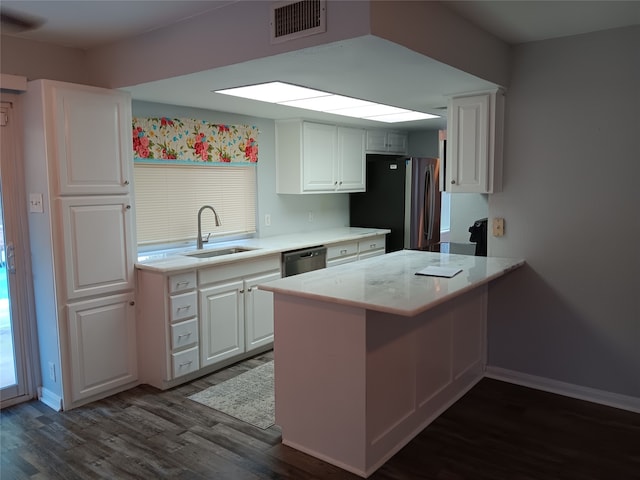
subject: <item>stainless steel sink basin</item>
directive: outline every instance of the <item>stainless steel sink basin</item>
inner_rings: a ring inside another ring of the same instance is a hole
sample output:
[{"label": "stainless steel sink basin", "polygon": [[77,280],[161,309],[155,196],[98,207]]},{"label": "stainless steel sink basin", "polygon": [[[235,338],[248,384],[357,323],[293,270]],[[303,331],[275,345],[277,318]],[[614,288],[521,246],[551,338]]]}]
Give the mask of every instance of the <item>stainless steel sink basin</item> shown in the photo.
[{"label": "stainless steel sink basin", "polygon": [[242,247],[228,247],[224,248],[205,250],[202,251],[198,250],[193,252],[185,253],[183,255],[192,257],[201,258],[208,258],[233,254],[240,253],[253,250],[254,249]]}]

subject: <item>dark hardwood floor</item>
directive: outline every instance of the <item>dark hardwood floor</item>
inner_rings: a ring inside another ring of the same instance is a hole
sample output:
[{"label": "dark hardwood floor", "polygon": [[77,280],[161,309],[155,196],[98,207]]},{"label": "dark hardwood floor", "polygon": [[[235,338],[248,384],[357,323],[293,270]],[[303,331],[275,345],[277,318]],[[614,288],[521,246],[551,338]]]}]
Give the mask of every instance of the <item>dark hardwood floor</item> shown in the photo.
[{"label": "dark hardwood floor", "polygon": [[[191,394],[232,377],[273,358],[271,351],[182,386],[163,392],[148,386],[141,386],[115,396],[66,412],[58,413],[35,401],[7,408],[0,413],[0,479],[214,479],[219,480],[270,479],[354,479],[358,477],[282,445],[278,427],[261,430],[187,399]],[[640,480],[640,415],[488,379],[484,379],[465,396],[428,427],[370,478],[377,480],[423,479],[446,480],[516,479]]]}]

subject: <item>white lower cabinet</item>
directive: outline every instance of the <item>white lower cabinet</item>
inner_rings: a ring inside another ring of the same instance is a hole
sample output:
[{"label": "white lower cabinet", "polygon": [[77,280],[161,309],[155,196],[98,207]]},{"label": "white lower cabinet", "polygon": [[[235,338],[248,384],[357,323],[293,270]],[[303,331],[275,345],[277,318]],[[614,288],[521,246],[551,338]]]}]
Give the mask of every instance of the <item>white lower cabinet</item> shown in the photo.
[{"label": "white lower cabinet", "polygon": [[257,288],[259,284],[270,282],[281,278],[280,271],[253,276],[244,280],[245,319],[246,321],[245,341],[246,350],[250,351],[273,342],[274,336],[273,293]]},{"label": "white lower cabinet", "polygon": [[351,241],[332,244],[327,246],[327,267],[331,267],[357,261],[376,256],[385,254],[386,243],[386,239],[385,235],[379,235],[356,241]]},{"label": "white lower cabinet", "polygon": [[138,360],[140,368],[140,381],[162,389],[170,388],[249,356],[261,348],[269,349],[273,341],[273,293],[258,289],[257,285],[281,278],[279,253],[252,260],[240,261],[205,267],[198,270],[168,274],[146,270],[137,270],[138,302]]},{"label": "white lower cabinet", "polygon": [[201,367],[208,366],[237,355],[244,352],[244,319],[243,284],[242,280],[238,280],[206,288],[200,289],[201,334]]},{"label": "white lower cabinet", "polygon": [[386,248],[386,239],[384,235],[373,237],[368,239],[362,240],[358,242],[358,260],[364,260],[364,259],[385,254]]},{"label": "white lower cabinet", "polygon": [[196,270],[177,273],[168,276],[158,272],[139,270],[137,274],[138,303],[137,325],[139,376],[141,383],[146,383],[159,388],[168,388],[180,378],[199,370],[199,334],[197,281]]},{"label": "white lower cabinet", "polygon": [[72,376],[71,381],[71,401],[76,402],[137,381],[136,332],[134,298],[134,294],[121,294],[68,304],[68,342]]},{"label": "white lower cabinet", "polygon": [[353,262],[358,260],[358,241],[351,241],[349,242],[345,242],[329,245],[327,247],[327,267],[331,267],[348,263]]},{"label": "white lower cabinet", "polygon": [[246,261],[207,268],[199,271],[200,324],[201,328],[201,354],[200,359],[202,367],[214,365],[271,344],[273,340],[273,293],[259,290],[257,285],[281,278],[280,255],[276,254],[251,261]]}]

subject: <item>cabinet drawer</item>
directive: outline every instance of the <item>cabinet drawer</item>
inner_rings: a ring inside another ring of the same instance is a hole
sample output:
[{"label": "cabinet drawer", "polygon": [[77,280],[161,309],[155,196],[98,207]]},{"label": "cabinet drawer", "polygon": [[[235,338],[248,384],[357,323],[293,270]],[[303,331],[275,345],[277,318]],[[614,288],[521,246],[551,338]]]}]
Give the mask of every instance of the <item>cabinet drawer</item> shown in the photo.
[{"label": "cabinet drawer", "polygon": [[193,272],[188,272],[172,275],[169,278],[169,292],[170,294],[183,291],[191,290],[196,288],[196,271],[191,271]]},{"label": "cabinet drawer", "polygon": [[172,354],[173,374],[173,378],[176,378],[198,370],[199,368],[199,353],[198,346],[178,353]]},{"label": "cabinet drawer", "polygon": [[329,245],[327,248],[327,260],[336,259],[342,257],[346,257],[357,254],[358,250],[358,242],[351,242],[349,243],[344,243],[333,245]]},{"label": "cabinet drawer", "polygon": [[358,260],[358,256],[356,255],[351,255],[349,256],[336,258],[331,260],[327,260],[327,268],[329,268],[348,263],[354,262]]},{"label": "cabinet drawer", "polygon": [[171,349],[176,350],[188,346],[198,344],[198,327],[197,318],[193,318],[193,319],[171,325]]},{"label": "cabinet drawer", "polygon": [[377,236],[371,238],[362,240],[358,242],[358,251],[361,253],[366,252],[372,250],[381,249],[385,248],[385,236]]},{"label": "cabinet drawer", "polygon": [[377,249],[379,250],[370,250],[365,252],[358,255],[358,260],[363,260],[369,258],[375,257],[376,256],[380,256],[385,254],[385,251],[381,249]]},{"label": "cabinet drawer", "polygon": [[174,295],[170,296],[170,309],[171,307],[170,321],[173,322],[193,317],[197,314],[197,295],[195,291],[182,294]]}]

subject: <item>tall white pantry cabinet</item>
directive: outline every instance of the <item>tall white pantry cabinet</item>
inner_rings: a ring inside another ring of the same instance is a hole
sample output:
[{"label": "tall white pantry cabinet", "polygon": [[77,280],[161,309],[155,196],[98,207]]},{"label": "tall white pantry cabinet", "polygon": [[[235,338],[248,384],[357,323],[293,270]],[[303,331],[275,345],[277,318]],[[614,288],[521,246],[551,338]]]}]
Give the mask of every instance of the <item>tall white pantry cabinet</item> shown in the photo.
[{"label": "tall white pantry cabinet", "polygon": [[30,81],[24,98],[26,187],[29,197],[29,228],[42,380],[41,400],[53,408],[66,410],[129,388],[137,383],[134,264],[135,260],[135,231],[130,96],[125,93],[99,88],[45,80]]}]

